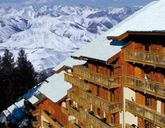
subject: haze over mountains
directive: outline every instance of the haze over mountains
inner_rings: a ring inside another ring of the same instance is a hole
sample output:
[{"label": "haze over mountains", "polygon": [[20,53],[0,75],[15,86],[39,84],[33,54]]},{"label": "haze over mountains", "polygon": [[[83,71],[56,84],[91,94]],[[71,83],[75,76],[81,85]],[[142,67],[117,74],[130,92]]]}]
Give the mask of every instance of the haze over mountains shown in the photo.
[{"label": "haze over mountains", "polygon": [[18,8],[10,7],[6,8],[0,7],[0,54],[3,54],[4,49],[8,49],[13,52],[15,57],[17,57],[17,53],[22,47],[26,52],[29,60],[33,63],[36,70],[39,71],[50,68],[54,67],[66,58],[69,54],[69,53],[73,52],[81,47],[81,46],[91,42],[94,39],[102,33],[106,31],[134,12],[140,8],[138,7],[134,7],[130,8],[126,7],[120,8],[111,8],[113,7],[105,8],[99,8],[83,6],[60,6],[54,5],[56,6],[44,6],[37,9],[31,6]]}]

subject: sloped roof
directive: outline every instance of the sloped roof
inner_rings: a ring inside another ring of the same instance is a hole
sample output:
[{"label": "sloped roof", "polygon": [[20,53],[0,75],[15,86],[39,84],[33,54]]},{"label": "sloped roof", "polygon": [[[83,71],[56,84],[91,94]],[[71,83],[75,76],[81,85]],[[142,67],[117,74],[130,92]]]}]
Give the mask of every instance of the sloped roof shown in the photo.
[{"label": "sloped roof", "polygon": [[165,29],[165,0],[160,0],[158,1],[154,1],[149,4],[124,20],[120,23],[115,26],[111,29],[104,33],[98,38],[96,39],[91,43],[84,46],[74,53],[70,54],[76,57],[84,55],[82,56],[90,57],[105,61],[116,54],[121,50],[122,46],[110,45],[110,41],[105,37],[110,36],[118,36],[128,31],[164,31]]},{"label": "sloped roof", "polygon": [[38,90],[48,98],[54,102],[56,102],[63,98],[65,95],[66,97],[67,91],[68,90],[71,88],[71,85],[68,83],[64,81],[64,71],[61,72],[53,75],[47,79],[47,82],[44,82]]},{"label": "sloped roof", "polygon": [[108,31],[107,36],[109,35],[112,36],[118,36],[125,32],[129,30],[130,31],[160,31],[165,30],[165,11],[165,0],[160,0],[158,1],[154,1],[149,4],[124,20]]},{"label": "sloped roof", "polygon": [[152,35],[153,38],[154,37],[158,36],[159,37],[165,37],[165,31],[157,31],[153,30],[155,31],[125,31],[127,32],[120,34],[122,35],[114,36],[109,35],[111,36],[107,36],[107,39],[110,40],[114,40],[121,41],[127,38],[128,37],[134,36],[138,36],[138,38],[141,36],[143,36],[147,37],[147,35],[150,39]]}]

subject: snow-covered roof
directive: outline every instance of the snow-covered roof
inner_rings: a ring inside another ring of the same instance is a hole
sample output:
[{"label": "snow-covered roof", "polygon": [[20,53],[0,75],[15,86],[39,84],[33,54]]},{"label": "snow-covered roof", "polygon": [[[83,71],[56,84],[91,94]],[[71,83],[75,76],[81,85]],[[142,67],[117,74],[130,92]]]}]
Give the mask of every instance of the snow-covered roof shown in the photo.
[{"label": "snow-covered roof", "polygon": [[74,65],[84,64],[86,62],[82,60],[81,61],[79,60],[74,59],[70,57],[67,58],[67,59],[58,65],[53,69],[55,71],[59,69],[64,66],[67,66],[72,67]]},{"label": "snow-covered roof", "polygon": [[29,98],[28,101],[33,104],[34,104],[40,100],[34,96],[33,96]]},{"label": "snow-covered roof", "polygon": [[114,36],[118,36],[125,32],[129,30],[130,31],[158,31],[165,30],[165,0],[161,0],[157,1],[154,1],[149,4],[124,20],[120,23],[115,26],[107,32],[107,35]]},{"label": "snow-covered roof", "polygon": [[21,119],[24,115],[24,107],[25,109],[24,104],[24,100],[26,99],[33,104],[34,104],[38,101],[40,100],[35,96],[33,95],[39,91],[37,89],[39,88],[36,86],[34,87],[27,92],[24,96],[21,97],[23,98],[19,98],[21,99],[17,101],[6,109],[7,110],[4,110],[2,115],[0,115],[0,118],[4,119],[3,118],[4,115],[10,119],[10,121],[15,121]]},{"label": "snow-covered roof", "polygon": [[106,61],[111,57],[118,53],[121,49],[122,46],[111,45],[109,40],[107,40],[107,33],[102,34],[98,39],[96,39],[91,43],[84,46],[79,50],[72,54],[71,55],[79,57],[77,56],[84,56],[97,59],[101,60]]},{"label": "snow-covered roof", "polygon": [[83,56],[90,57],[102,60],[106,60],[105,61],[120,51],[122,46],[118,46],[110,45],[110,44],[106,37],[110,35],[111,36],[118,36],[127,31],[158,31],[165,30],[165,0],[161,0],[157,1],[154,1],[149,4],[124,20],[120,23],[115,26],[114,27],[103,34],[97,39],[91,43],[86,45],[76,52],[71,55],[76,56]]},{"label": "snow-covered roof", "polygon": [[71,85],[68,83],[64,81],[64,71],[61,72],[53,75],[46,80],[46,82],[44,82],[38,90],[39,91],[43,94],[48,98],[52,100],[54,102],[56,102],[63,98],[65,95],[66,97],[67,91],[68,90],[71,88]]}]

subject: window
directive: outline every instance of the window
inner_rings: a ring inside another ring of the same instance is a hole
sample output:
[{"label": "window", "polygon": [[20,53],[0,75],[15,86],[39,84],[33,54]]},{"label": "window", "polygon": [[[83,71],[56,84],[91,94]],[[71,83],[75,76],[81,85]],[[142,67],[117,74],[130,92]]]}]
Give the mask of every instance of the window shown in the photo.
[{"label": "window", "polygon": [[152,97],[151,97],[148,95],[146,95],[145,100],[145,105],[149,107],[153,106],[152,105]]}]

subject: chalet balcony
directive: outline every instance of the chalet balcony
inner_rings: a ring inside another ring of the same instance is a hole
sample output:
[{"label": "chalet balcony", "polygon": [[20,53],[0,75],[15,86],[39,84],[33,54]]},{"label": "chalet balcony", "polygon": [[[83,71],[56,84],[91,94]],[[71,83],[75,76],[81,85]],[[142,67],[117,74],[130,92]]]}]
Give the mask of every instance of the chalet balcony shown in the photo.
[{"label": "chalet balcony", "polygon": [[70,123],[71,128],[81,128],[81,127],[74,123]]},{"label": "chalet balcony", "polygon": [[43,122],[43,127],[46,128],[53,128],[49,123],[45,122]]},{"label": "chalet balcony", "polygon": [[90,105],[92,104],[105,111],[109,113],[117,113],[117,112],[121,111],[121,103],[117,102],[110,102],[101,98],[98,96],[96,96],[89,92],[81,91],[80,95],[76,95],[73,91],[69,91],[68,94],[69,97],[75,101],[80,105],[85,106],[89,108]]},{"label": "chalet balcony", "polygon": [[80,65],[78,66],[73,66],[73,75],[75,76],[79,76],[83,78],[81,79],[83,79],[96,84],[108,89],[120,87],[121,85],[121,77],[119,76],[114,77],[116,78],[111,78],[107,76],[97,73],[92,72],[88,70],[89,69],[84,66],[80,66]]},{"label": "chalet balcony", "polygon": [[87,119],[89,124],[92,125],[97,128],[111,128],[111,126],[107,124],[102,120],[97,117],[90,112],[87,112]]},{"label": "chalet balcony", "polygon": [[165,115],[159,113],[154,110],[151,109],[145,106],[137,104],[137,103],[127,100],[126,101],[126,111],[128,111],[133,114],[137,116],[141,117],[149,121],[150,122],[151,122],[157,125],[158,126],[163,127],[161,128],[165,127]]},{"label": "chalet balcony", "polygon": [[125,85],[130,88],[140,91],[145,92],[143,93],[147,93],[151,95],[165,99],[165,84],[160,83],[152,81],[147,80],[149,81],[147,81],[143,79],[141,79],[135,76],[126,76],[125,81]]},{"label": "chalet balcony", "polygon": [[83,99],[87,99],[90,104],[94,104],[95,105],[99,108],[109,113],[116,113],[120,111],[121,109],[121,104],[118,102],[111,102],[101,98],[98,96],[91,94],[93,93],[87,92],[82,92],[81,95]]},{"label": "chalet balcony", "polygon": [[66,115],[68,114],[68,112],[67,108],[61,107],[61,111]]},{"label": "chalet balcony", "polygon": [[[76,94],[76,93],[72,91],[68,91],[68,93],[67,94],[70,99],[74,101],[80,105],[85,107],[88,108],[90,107],[90,104],[85,100],[87,99],[84,99]],[[80,95],[82,95],[81,93]]]},{"label": "chalet balcony", "polygon": [[136,51],[131,51],[125,50],[125,57],[126,61],[132,62],[134,63],[138,63],[148,65],[152,65],[150,66],[165,68],[165,55],[163,54],[156,54],[151,52],[143,51],[144,52],[140,51],[142,52]]},{"label": "chalet balcony", "polygon": [[[88,126],[92,125],[98,128],[111,128],[111,126],[107,124],[97,117],[88,112],[87,113],[82,111],[79,111],[74,108],[70,106],[69,109],[69,114],[72,115],[77,119],[82,122],[87,123],[87,125],[90,125]],[[74,123],[74,127],[79,128],[79,126],[75,126],[75,125]],[[114,128],[116,128],[115,126]]]},{"label": "chalet balcony", "polygon": [[86,122],[86,115],[83,111],[79,111],[75,108],[71,106],[69,106],[68,113],[70,115],[72,115],[81,122]]},{"label": "chalet balcony", "polygon": [[46,111],[42,111],[42,115],[46,118],[53,127],[58,128],[63,128],[63,126],[56,121],[56,120],[52,118],[50,114]]},{"label": "chalet balcony", "polygon": [[68,74],[64,74],[64,80],[80,88],[84,90],[88,90],[87,86],[86,86],[84,81],[74,77],[74,76]]},{"label": "chalet balcony", "polygon": [[34,128],[39,128],[40,127],[40,123],[38,121],[34,121],[33,120],[32,125]]}]

